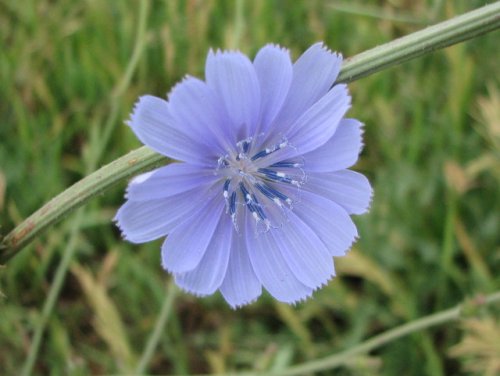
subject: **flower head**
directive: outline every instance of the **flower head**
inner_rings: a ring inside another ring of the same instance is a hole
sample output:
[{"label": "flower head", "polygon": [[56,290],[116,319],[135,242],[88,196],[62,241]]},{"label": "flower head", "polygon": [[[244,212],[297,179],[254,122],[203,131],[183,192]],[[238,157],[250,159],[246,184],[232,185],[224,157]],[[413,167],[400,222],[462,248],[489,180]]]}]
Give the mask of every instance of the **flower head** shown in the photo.
[{"label": "flower head", "polygon": [[252,63],[245,55],[235,51],[209,52],[206,63],[206,81],[189,76],[173,88],[167,100],[151,96],[142,96],[136,105],[129,124],[139,139],[147,146],[164,155],[179,161],[132,179],[127,191],[127,202],[117,211],[116,220],[125,238],[131,242],[140,243],[167,236],[161,248],[162,266],[174,275],[175,281],[183,289],[199,296],[212,294],[218,289],[232,307],[244,305],[260,297],[263,287],[279,301],[292,303],[305,299],[335,275],[332,256],[343,256],[357,237],[357,230],[349,215],[364,213],[370,204],[371,188],[365,176],[347,169],[357,161],[362,145],[362,123],[344,117],[351,104],[346,84],[335,84],[343,58],[318,43],[312,46],[292,65],[288,50],[272,45],[263,46]]}]

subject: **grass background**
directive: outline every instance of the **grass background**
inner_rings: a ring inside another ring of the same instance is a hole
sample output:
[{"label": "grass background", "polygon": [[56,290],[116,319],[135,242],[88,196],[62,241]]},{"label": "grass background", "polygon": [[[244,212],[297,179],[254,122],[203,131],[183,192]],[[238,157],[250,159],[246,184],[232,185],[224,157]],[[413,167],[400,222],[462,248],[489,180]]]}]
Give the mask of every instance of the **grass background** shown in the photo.
[{"label": "grass background", "polygon": [[[454,305],[475,294],[492,292],[500,286],[500,192],[500,101],[498,59],[498,31],[352,83],[353,107],[350,114],[365,123],[365,149],[356,168],[369,177],[376,191],[370,214],[355,218],[361,237],[349,255],[336,261],[338,277],[304,303],[292,307],[280,304],[264,294],[257,303],[233,312],[218,294],[202,299],[178,292],[166,328],[162,331],[159,345],[146,368],[151,374],[278,370],[339,352],[389,328]],[[242,2],[240,14],[234,1],[151,1],[143,39],[144,48],[130,83],[121,92],[117,90],[135,48],[139,3],[135,1],[0,0],[0,232],[4,234],[52,197],[93,170],[141,145],[124,122],[138,96],[147,93],[163,96],[187,73],[202,77],[207,49],[236,47],[252,57],[263,44],[273,42],[290,48],[294,58],[319,39],[346,57],[482,5],[485,1],[320,1],[262,0]],[[18,375],[34,344],[33,337],[62,258],[69,248],[74,252],[54,308],[49,312],[32,374],[75,375],[134,372],[165,300],[169,278],[159,265],[159,241],[139,246],[123,243],[111,219],[123,200],[125,181],[88,204],[82,212],[63,221],[0,269],[0,375]],[[438,375],[500,371],[500,339],[499,309],[492,307],[447,325],[400,339],[367,356],[359,357],[334,374],[347,375]]]}]

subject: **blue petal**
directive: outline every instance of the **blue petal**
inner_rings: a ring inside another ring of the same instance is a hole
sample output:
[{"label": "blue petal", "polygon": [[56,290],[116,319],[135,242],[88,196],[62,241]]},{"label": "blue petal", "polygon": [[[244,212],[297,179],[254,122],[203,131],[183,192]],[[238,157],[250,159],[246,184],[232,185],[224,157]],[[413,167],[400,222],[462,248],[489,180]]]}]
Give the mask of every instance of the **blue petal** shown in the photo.
[{"label": "blue petal", "polygon": [[[286,131],[285,135],[291,147],[270,155],[266,160],[271,164],[276,162],[303,154],[316,149],[323,145],[334,135],[341,120],[350,106],[350,97],[348,93],[346,85],[340,84],[331,89],[328,93],[312,106]],[[279,138],[270,141],[270,145],[278,142]]]},{"label": "blue petal", "polygon": [[355,119],[342,119],[334,135],[322,146],[304,155],[305,167],[307,171],[325,172],[342,170],[350,167],[356,163],[362,148],[362,128],[363,124]]},{"label": "blue petal", "polygon": [[292,65],[288,50],[272,45],[267,45],[260,50],[254,60],[254,65],[260,85],[261,93],[261,105],[260,128],[256,133],[267,131],[272,122],[280,110],[288,94],[292,79],[293,74]]},{"label": "blue petal", "polygon": [[214,53],[211,51],[207,57],[206,66],[206,80],[208,85],[218,94],[225,105],[226,110],[233,127],[237,139],[240,140],[253,135],[259,119],[258,118],[260,111],[260,91],[259,84],[255,70],[252,63],[246,56],[239,52],[218,52]]},{"label": "blue petal", "polygon": [[262,291],[261,283],[257,278],[249,258],[249,250],[246,243],[246,234],[234,233],[232,239],[230,256],[225,278],[220,288],[221,293],[230,306],[234,308],[248,304],[255,300],[261,295]]},{"label": "blue petal", "polygon": [[325,95],[332,86],[338,75],[342,62],[342,57],[324,47],[322,43],[316,43],[302,54],[293,66],[293,78],[289,92],[282,109],[277,118],[277,124],[284,127],[288,124],[291,124],[309,108],[323,96]]},{"label": "blue petal", "polygon": [[213,170],[208,169],[195,165],[183,163],[173,163],[168,165],[138,176],[132,180],[127,189],[127,198],[132,201],[144,201],[161,199],[187,191],[196,188],[208,187],[219,178],[213,174]]},{"label": "blue petal", "polygon": [[250,258],[255,273],[260,281],[269,293],[278,300],[287,303],[295,303],[308,297],[312,294],[313,288],[307,286],[298,279],[283,254],[283,243],[280,241],[282,237],[277,240],[274,233],[280,229],[273,229],[263,233],[255,228],[255,221],[251,218],[247,218],[246,232],[247,244],[249,250]]},{"label": "blue petal", "polygon": [[167,270],[173,273],[182,273],[193,270],[199,263],[212,240],[216,228],[224,209],[224,201],[221,196],[207,198],[203,198],[204,202],[191,216],[186,218],[171,231],[162,246],[162,266]]},{"label": "blue petal", "polygon": [[188,133],[177,125],[171,115],[168,102],[160,98],[148,95],[141,97],[135,106],[129,124],[141,142],[161,154],[179,160],[207,166],[209,162],[207,155],[211,155],[214,153],[208,147],[200,142],[195,133]]},{"label": "blue petal", "polygon": [[316,289],[326,283],[335,273],[332,257],[328,249],[312,228],[310,227],[295,214],[291,211],[288,215],[288,222],[284,224],[281,230],[271,231],[276,240],[282,254],[296,277],[303,283],[313,289]]},{"label": "blue petal", "polygon": [[223,103],[218,100],[217,95],[205,82],[193,77],[188,77],[173,88],[169,97],[170,111],[176,123],[182,125],[184,131],[190,134],[194,134],[196,138],[206,143],[216,155],[225,154],[230,146],[232,147],[236,141],[235,135],[224,130],[230,127]]},{"label": "blue petal", "polygon": [[178,286],[189,292],[200,296],[212,294],[220,287],[226,274],[231,250],[231,245],[233,233],[233,228],[230,216],[223,214],[220,218],[218,225],[204,255],[196,268],[191,271],[181,274],[175,275],[175,280]]},{"label": "blue petal", "polygon": [[195,188],[184,192],[161,199],[142,201],[136,201],[128,200],[118,211],[115,218],[124,238],[134,243],[141,243],[150,241],[164,236],[170,232],[177,224],[188,216],[200,206],[202,200],[206,200],[209,192],[206,186]]},{"label": "blue petal", "polygon": [[315,194],[305,191],[301,191],[301,200],[294,208],[294,213],[306,224],[310,227],[323,242],[332,256],[343,256],[358,236],[356,227],[347,212],[339,205],[332,201]]},{"label": "blue petal", "polygon": [[304,187],[304,189],[311,191],[337,203],[343,207],[349,214],[364,214],[368,209],[371,201],[372,193],[372,189],[368,180],[364,175],[350,170],[340,170],[340,171],[321,173],[308,173],[308,183]]}]

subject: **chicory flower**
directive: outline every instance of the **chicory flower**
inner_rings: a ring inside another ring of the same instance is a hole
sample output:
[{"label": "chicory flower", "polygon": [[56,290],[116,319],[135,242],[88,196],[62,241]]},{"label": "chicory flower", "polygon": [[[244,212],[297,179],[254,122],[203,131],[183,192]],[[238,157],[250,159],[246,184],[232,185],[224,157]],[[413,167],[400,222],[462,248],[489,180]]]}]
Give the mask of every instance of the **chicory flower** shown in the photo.
[{"label": "chicory flower", "polygon": [[345,118],[351,101],[346,84],[335,84],[343,58],[318,43],[312,46],[292,65],[288,50],[272,45],[262,47],[253,62],[238,51],[210,51],[206,60],[205,81],[188,76],[173,89],[167,100],[152,96],[142,96],[135,106],[129,125],[143,143],[157,152],[178,161],[137,177],[128,186],[126,203],[119,209],[115,219],[125,239],[138,244],[166,236],[161,251],[162,264],[182,289],[202,297],[219,290],[232,307],[245,305],[261,295],[263,287],[280,302],[294,303],[305,299],[335,275],[333,257],[343,256],[359,235],[350,214],[361,214],[367,211],[372,192],[369,182],[363,175],[348,169],[357,161],[362,145],[362,125],[358,120]]}]

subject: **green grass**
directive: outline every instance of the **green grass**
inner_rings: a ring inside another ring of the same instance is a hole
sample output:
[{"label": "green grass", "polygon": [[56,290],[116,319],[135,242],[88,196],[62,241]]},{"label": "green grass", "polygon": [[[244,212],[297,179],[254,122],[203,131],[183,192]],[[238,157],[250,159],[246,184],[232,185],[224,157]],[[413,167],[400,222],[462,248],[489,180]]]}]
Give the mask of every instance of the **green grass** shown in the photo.
[{"label": "green grass", "polygon": [[[361,237],[347,257],[337,260],[337,277],[308,301],[292,307],[281,305],[265,294],[256,304],[232,311],[218,294],[202,299],[178,292],[159,344],[147,366],[148,373],[185,373],[276,370],[339,352],[391,327],[455,305],[474,294],[492,292],[500,287],[500,196],[497,191],[500,184],[500,93],[498,78],[498,31],[352,83],[353,106],[350,115],[365,122],[365,149],[356,168],[369,177],[376,191],[370,214],[355,218]],[[4,234],[48,200],[91,171],[141,145],[124,122],[138,96],[147,93],[163,96],[187,73],[201,77],[208,48],[238,48],[252,56],[268,41],[290,47],[294,58],[318,39],[349,56],[481,5],[483,1],[367,1],[340,7],[333,1],[244,1],[241,21],[237,22],[235,1],[152,1],[142,41],[145,47],[129,84],[122,93],[117,92],[134,50],[140,3],[133,1],[0,1],[0,233]],[[0,374],[17,375],[26,361],[62,256],[75,244],[54,309],[49,312],[32,374],[75,374],[132,373],[140,359],[165,299],[169,277],[159,266],[159,242],[136,246],[122,241],[111,219],[123,199],[125,182],[90,202],[80,215],[72,215],[15,257],[0,272],[0,359]],[[471,359],[479,359],[479,346],[468,348],[458,356],[450,348],[473,334],[453,323],[395,341],[364,357],[358,357],[337,373],[341,375],[444,375],[465,372]],[[488,335],[500,331],[498,320],[498,307],[478,312]],[[495,360],[478,362],[482,374]]]}]

